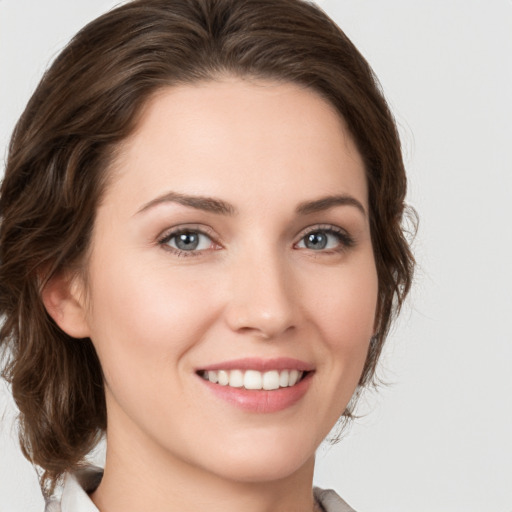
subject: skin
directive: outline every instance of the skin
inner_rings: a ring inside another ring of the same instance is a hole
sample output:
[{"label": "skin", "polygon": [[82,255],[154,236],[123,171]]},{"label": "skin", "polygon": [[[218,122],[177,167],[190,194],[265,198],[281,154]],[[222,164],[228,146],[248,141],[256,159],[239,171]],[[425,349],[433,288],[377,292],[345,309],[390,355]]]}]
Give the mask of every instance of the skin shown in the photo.
[{"label": "skin", "polygon": [[[369,229],[367,187],[363,162],[342,119],[326,101],[310,90],[296,85],[225,77],[220,81],[162,89],[147,104],[136,132],[120,146],[110,185],[97,212],[88,262],[86,284],[78,279],[54,278],[45,291],[45,305],[62,328],[76,337],[89,336],[96,347],[105,376],[108,420],[106,465],[103,481],[91,498],[103,512],[150,510],[156,512],[181,511],[312,511],[312,483],[315,451],[343,412],[359,381],[374,326],[378,284]],[[199,367],[245,357],[263,358],[292,357],[309,363],[315,368],[306,394],[292,406],[270,414],[245,411],[213,395],[196,373]],[[158,197],[170,193],[212,197],[230,204],[231,214],[211,212]],[[198,250],[179,255],[173,248],[177,239],[161,241],[172,229],[185,227],[205,232]],[[298,205],[329,196],[350,197],[348,204],[334,204],[318,211],[297,213]],[[327,249],[310,248],[303,237],[311,230],[328,237]],[[342,232],[342,237],[326,231],[332,228]]]}]

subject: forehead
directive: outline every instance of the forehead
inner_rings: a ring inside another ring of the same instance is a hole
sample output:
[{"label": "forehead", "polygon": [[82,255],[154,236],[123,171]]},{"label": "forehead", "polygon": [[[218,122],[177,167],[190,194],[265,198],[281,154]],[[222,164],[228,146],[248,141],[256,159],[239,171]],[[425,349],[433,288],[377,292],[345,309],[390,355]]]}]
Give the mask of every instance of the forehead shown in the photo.
[{"label": "forehead", "polygon": [[353,194],[366,205],[367,199],[366,180],[363,163],[344,121],[331,104],[311,89],[290,83],[227,78],[222,80],[164,88],[158,91],[146,104],[134,133],[122,143],[113,168],[114,190],[132,191],[142,203],[169,189],[178,192],[220,196],[230,200],[259,196],[261,204],[267,204],[274,196],[278,199],[286,193],[306,200],[315,195],[326,195],[335,192]]}]

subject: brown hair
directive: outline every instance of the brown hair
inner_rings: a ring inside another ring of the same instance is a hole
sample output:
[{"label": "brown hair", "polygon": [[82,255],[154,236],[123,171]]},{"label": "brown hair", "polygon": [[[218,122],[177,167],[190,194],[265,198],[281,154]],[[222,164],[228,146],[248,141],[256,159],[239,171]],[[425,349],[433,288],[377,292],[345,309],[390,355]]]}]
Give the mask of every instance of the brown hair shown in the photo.
[{"label": "brown hair", "polygon": [[82,262],[89,242],[97,206],[106,185],[106,175],[117,145],[133,131],[142,108],[152,94],[162,87],[211,80],[225,74],[297,83],[311,88],[333,104],[345,120],[365,163],[369,188],[371,232],[379,282],[376,338],[372,341],[359,385],[370,384],[390,324],[411,286],[413,259],[402,228],[406,180],[396,126],[371,68],[347,37],[317,6],[302,0],[134,0],[107,13],[83,28],[61,53],[43,77],[13,132],[0,199],[0,314],[5,318],[0,333],[0,344],[10,348],[4,374],[12,386],[12,393],[20,411],[20,438],[25,455],[46,472],[42,481],[52,483],[65,471],[76,467],[97,441],[107,422],[101,367],[90,339],[75,341],[55,325],[43,306],[40,292],[49,278]]}]

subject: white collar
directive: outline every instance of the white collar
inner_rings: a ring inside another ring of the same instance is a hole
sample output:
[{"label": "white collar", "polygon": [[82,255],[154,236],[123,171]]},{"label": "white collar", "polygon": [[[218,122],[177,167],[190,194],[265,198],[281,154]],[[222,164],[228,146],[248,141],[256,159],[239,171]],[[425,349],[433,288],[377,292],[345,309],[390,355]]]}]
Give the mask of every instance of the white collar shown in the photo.
[{"label": "white collar", "polygon": [[102,469],[95,466],[88,466],[88,467],[73,473],[67,473],[64,479],[61,496],[60,500],[51,499],[46,505],[45,512],[99,512],[98,508],[93,503],[88,494],[96,489],[102,477],[103,472]]}]

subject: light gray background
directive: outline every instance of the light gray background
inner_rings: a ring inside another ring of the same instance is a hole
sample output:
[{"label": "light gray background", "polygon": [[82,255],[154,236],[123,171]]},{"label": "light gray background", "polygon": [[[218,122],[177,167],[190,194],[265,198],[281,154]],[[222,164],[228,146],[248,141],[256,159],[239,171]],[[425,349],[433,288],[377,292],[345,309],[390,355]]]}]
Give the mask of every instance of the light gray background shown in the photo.
[{"label": "light gray background", "polygon": [[[322,487],[333,487],[360,512],[512,512],[512,263],[512,2],[508,0],[431,0],[427,2],[404,0],[326,0],[318,2],[339,24],[369,60],[380,79],[399,124],[410,181],[409,202],[416,207],[422,219],[415,249],[419,265],[415,288],[404,314],[391,336],[379,375],[390,384],[363,401],[361,411],[367,413],[336,448],[319,450],[316,483]],[[82,25],[117,3],[105,0],[0,0],[0,152],[3,157],[11,130],[47,64]],[[18,453],[12,423],[14,408],[4,385],[0,393],[0,512],[43,511],[34,471]]]}]

